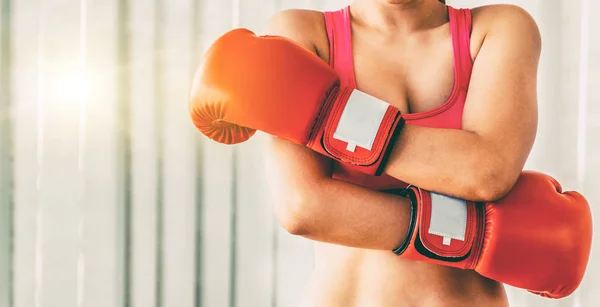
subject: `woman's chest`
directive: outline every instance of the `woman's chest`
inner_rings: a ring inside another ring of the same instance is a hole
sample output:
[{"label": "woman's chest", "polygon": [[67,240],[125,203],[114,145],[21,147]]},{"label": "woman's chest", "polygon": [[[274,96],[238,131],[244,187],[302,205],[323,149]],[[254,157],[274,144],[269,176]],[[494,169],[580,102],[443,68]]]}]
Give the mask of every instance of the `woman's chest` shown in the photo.
[{"label": "woman's chest", "polygon": [[451,39],[449,37],[438,41],[415,42],[398,45],[392,44],[386,44],[371,40],[356,40],[353,44],[353,61],[355,82],[358,89],[396,106],[404,113],[417,113],[431,110],[445,103],[453,93],[455,81],[454,57]]}]

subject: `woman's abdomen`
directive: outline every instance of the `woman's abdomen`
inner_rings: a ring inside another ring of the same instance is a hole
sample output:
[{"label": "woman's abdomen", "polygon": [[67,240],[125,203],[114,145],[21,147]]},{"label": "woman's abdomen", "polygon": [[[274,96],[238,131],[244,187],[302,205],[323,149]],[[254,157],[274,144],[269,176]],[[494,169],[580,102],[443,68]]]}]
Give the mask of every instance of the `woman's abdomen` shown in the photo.
[{"label": "woman's abdomen", "polygon": [[427,307],[468,306],[508,306],[506,295],[502,285],[481,276],[474,272],[407,260],[397,257],[392,252],[366,250],[337,246],[321,243],[315,243],[315,269],[307,286],[301,307],[360,307],[365,306],[374,307],[419,306]]}]

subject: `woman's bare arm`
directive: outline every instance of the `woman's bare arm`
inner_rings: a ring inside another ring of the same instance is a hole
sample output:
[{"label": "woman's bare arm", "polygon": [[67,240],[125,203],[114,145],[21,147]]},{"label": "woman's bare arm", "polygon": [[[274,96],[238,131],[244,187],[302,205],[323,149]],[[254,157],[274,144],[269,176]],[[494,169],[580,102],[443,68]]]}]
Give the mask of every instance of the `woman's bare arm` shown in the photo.
[{"label": "woman's bare arm", "polygon": [[276,138],[270,138],[265,153],[270,198],[273,202],[276,217],[282,226],[292,234],[303,236],[312,240],[360,248],[391,250],[399,246],[405,240],[410,220],[410,203],[408,199],[395,195],[372,190],[330,178],[331,161],[307,148]]},{"label": "woman's bare arm", "polygon": [[[391,194],[371,190],[331,178],[332,161],[307,148],[277,138],[269,137],[265,149],[265,155],[269,190],[276,216],[281,225],[291,233],[303,236],[316,241],[361,248],[391,250],[397,247],[404,241],[410,220],[410,202],[405,198]],[[287,37],[296,41],[312,52],[316,52],[311,36],[311,27],[318,26],[318,19],[323,17],[317,12],[293,10],[282,12],[273,17],[269,24],[268,33]]]},{"label": "woman's bare arm", "polygon": [[506,5],[499,5],[480,8],[474,12],[474,24],[481,26],[487,24],[489,28],[475,60],[463,117],[462,130],[430,128],[406,125],[396,143],[384,172],[403,181],[440,193],[466,199],[486,201],[496,200],[509,191],[516,181],[532,148],[537,128],[537,74],[541,46],[539,30],[530,15],[518,7]]}]

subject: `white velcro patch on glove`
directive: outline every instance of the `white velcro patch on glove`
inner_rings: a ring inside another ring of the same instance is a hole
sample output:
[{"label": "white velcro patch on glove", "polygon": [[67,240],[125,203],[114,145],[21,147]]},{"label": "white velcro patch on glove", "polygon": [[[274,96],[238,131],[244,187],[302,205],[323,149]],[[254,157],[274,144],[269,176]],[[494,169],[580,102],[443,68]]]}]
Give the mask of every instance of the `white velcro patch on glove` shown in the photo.
[{"label": "white velcro patch on glove", "polygon": [[385,114],[389,106],[389,104],[363,92],[354,89],[349,98],[343,111],[333,137],[348,144],[347,151],[354,152],[357,145],[358,146],[368,150],[371,150],[378,131],[382,123]]},{"label": "white velcro patch on glove", "polygon": [[449,245],[452,239],[463,241],[465,240],[467,221],[467,206],[466,201],[459,199],[431,192],[431,217],[430,226],[428,232],[435,235],[442,236],[444,245]]}]

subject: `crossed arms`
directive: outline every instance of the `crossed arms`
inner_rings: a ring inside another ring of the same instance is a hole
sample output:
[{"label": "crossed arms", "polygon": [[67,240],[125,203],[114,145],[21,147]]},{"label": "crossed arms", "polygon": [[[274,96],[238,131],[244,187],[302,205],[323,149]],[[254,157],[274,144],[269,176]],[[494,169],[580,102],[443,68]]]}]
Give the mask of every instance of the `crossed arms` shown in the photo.
[{"label": "crossed arms", "polygon": [[[535,139],[537,123],[537,103],[536,94],[537,70],[541,46],[539,31],[531,17],[522,9],[512,6],[495,6],[480,9],[474,16],[475,31],[482,31],[483,42],[475,58],[470,85],[463,115],[462,130],[430,128],[406,125],[400,134],[385,170],[388,175],[427,190],[464,199],[480,201],[492,201],[500,198],[508,192],[519,176]],[[390,250],[398,246],[407,230],[410,212],[407,200],[401,197],[368,189],[331,178],[332,161],[304,147],[278,139],[270,139],[265,154],[272,162],[268,164],[271,194],[278,220],[290,232],[317,241],[362,248]],[[299,11],[287,11],[274,16],[269,25],[268,33],[293,39],[316,54],[315,46],[306,30],[315,25]]]}]

